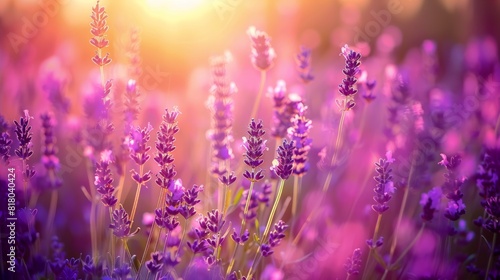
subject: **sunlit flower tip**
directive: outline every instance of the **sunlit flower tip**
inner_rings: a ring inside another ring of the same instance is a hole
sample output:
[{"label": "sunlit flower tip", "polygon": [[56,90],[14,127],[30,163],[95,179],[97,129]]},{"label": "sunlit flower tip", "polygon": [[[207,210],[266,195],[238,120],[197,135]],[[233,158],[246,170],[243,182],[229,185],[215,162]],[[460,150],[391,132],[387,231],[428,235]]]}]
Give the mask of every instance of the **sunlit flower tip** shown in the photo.
[{"label": "sunlit flower tip", "polygon": [[131,93],[136,91],[137,89],[137,84],[136,80],[132,79],[129,79],[127,83],[127,84],[126,88],[127,92]]},{"label": "sunlit flower tip", "polygon": [[100,157],[102,162],[108,163],[112,162],[112,151],[110,150],[105,150],[100,153]]},{"label": "sunlit flower tip", "polygon": [[251,57],[253,65],[258,69],[263,71],[267,70],[272,67],[276,55],[274,50],[270,44],[271,39],[266,33],[258,30],[252,26],[246,31],[252,42],[252,52]]}]

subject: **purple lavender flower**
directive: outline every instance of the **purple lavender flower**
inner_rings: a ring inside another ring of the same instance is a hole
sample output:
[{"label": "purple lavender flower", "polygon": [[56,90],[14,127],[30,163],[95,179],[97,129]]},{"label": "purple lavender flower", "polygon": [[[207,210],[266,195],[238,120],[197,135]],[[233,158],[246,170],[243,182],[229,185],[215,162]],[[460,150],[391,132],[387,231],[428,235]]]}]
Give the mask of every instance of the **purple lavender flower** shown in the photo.
[{"label": "purple lavender flower", "polygon": [[157,225],[161,228],[165,228],[169,230],[169,231],[173,231],[179,224],[179,222],[176,216],[175,215],[177,214],[171,214],[171,212],[167,211],[164,209],[156,209],[155,212],[155,221]]},{"label": "purple lavender flower", "polygon": [[160,171],[157,175],[156,183],[162,188],[167,189],[174,180],[177,173],[173,164],[174,160],[172,153],[175,149],[174,143],[175,141],[175,135],[179,130],[177,123],[177,118],[180,112],[175,108],[170,112],[166,108],[160,128],[160,129],[157,133],[157,140],[155,145],[157,150],[154,159],[160,167]]},{"label": "purple lavender flower", "polygon": [[339,91],[345,98],[345,100],[339,101],[337,103],[341,110],[347,111],[348,110],[355,106],[355,101],[354,103],[353,96],[357,93],[357,89],[355,87],[357,80],[356,76],[358,73],[360,64],[361,54],[351,49],[346,45],[342,49],[341,55],[343,55],[345,59],[345,67],[343,70],[343,72],[346,77],[343,79],[342,84],[339,85]]},{"label": "purple lavender flower", "polygon": [[20,122],[14,121],[16,127],[15,132],[20,145],[15,151],[16,155],[23,160],[27,160],[28,158],[32,156],[33,152],[32,147],[33,146],[32,141],[32,135],[31,130],[32,128],[29,123],[32,118],[34,118],[29,115],[28,110],[24,110],[24,117],[20,117]]},{"label": "purple lavender flower", "polygon": [[256,170],[263,162],[263,158],[262,160],[263,153],[266,148],[266,141],[261,138],[265,133],[262,122],[260,120],[257,124],[254,119],[252,119],[248,129],[249,138],[243,138],[243,147],[246,149],[244,163],[252,169],[250,171],[245,169],[243,176],[249,180],[255,182],[260,180],[264,177],[262,169]]},{"label": "purple lavender flower", "polygon": [[141,109],[138,100],[139,97],[138,88],[136,80],[130,79],[127,83],[125,92],[124,97],[124,104],[125,108],[124,112],[125,120],[125,129],[127,130],[132,127],[132,123],[138,119],[138,116]]},{"label": "purple lavender flower", "polygon": [[352,257],[349,257],[346,262],[344,266],[348,275],[358,275],[361,264],[362,259],[361,258],[362,254],[360,248],[358,248],[353,251],[353,253]]},{"label": "purple lavender flower", "polygon": [[371,103],[376,97],[373,93],[373,91],[376,85],[376,80],[368,80],[368,75],[366,71],[362,71],[361,75],[358,81],[360,88],[362,91],[361,95],[364,100],[368,103]]},{"label": "purple lavender flower", "polygon": [[285,81],[279,80],[275,88],[269,88],[268,93],[273,99],[274,103],[273,122],[273,126],[271,135],[276,138],[280,139],[285,138],[288,134],[288,130],[292,125],[292,117],[300,112],[298,111],[302,106],[302,98],[297,94],[287,94],[286,85]]},{"label": "purple lavender flower", "polygon": [[94,184],[98,193],[101,194],[101,200],[103,204],[107,207],[112,207],[116,204],[117,200],[114,194],[115,188],[113,185],[113,180],[110,168],[109,166],[111,162],[111,151],[107,150],[101,153],[101,160],[96,163],[95,178]]},{"label": "purple lavender flower", "polygon": [[379,214],[383,213],[390,207],[386,204],[390,201],[395,190],[394,185],[392,179],[392,170],[390,167],[390,165],[394,160],[391,152],[387,152],[385,159],[381,158],[375,163],[377,175],[374,178],[377,183],[374,188],[375,195],[373,197],[377,204],[372,205],[372,209]]},{"label": "purple lavender flower", "polygon": [[109,46],[109,42],[106,38],[105,34],[109,28],[106,24],[107,14],[104,8],[99,6],[99,0],[96,4],[92,9],[92,13],[91,18],[92,18],[91,27],[91,33],[94,37],[90,38],[90,43],[98,49],[95,55],[92,59],[93,62],[99,66],[103,66],[109,64],[111,60],[108,53],[103,57],[101,54],[101,50],[106,47]]},{"label": "purple lavender flower", "polygon": [[43,149],[42,162],[47,172],[48,176],[46,176],[47,180],[47,184],[49,189],[55,189],[61,187],[62,181],[59,177],[57,173],[60,168],[59,158],[56,155],[55,141],[54,136],[53,129],[54,125],[52,116],[49,113],[41,114],[43,132],[44,136],[44,145]]},{"label": "purple lavender flower", "polygon": [[262,192],[261,190],[258,194],[258,198],[259,202],[266,204],[264,205],[269,207],[270,197],[272,193],[272,184],[268,181],[267,180],[263,183],[262,188]]},{"label": "purple lavender flower", "polygon": [[237,229],[233,228],[233,233],[231,236],[231,237],[237,244],[244,245],[244,244],[249,238],[249,233],[248,229],[245,229],[244,233],[240,236],[236,230]]},{"label": "purple lavender flower", "polygon": [[[131,131],[130,136],[129,142],[130,158],[133,159],[141,168],[149,160],[150,156],[147,154],[150,149],[150,147],[146,145],[150,138],[150,133],[153,128],[148,122],[148,126],[142,129],[139,126]],[[136,182],[141,186],[143,185],[151,179],[151,171],[141,174],[134,170],[132,170],[132,179]]]},{"label": "purple lavender flower", "polygon": [[300,52],[297,54],[296,59],[297,68],[299,73],[299,76],[302,82],[306,84],[314,80],[314,76],[311,73],[311,49],[301,46],[300,48]]},{"label": "purple lavender flower", "polygon": [[[29,114],[28,110],[24,110],[24,117],[20,117],[20,122],[14,121],[16,127],[15,132],[20,145],[15,151],[15,154],[25,163],[33,154],[32,145],[33,147],[32,139],[32,135],[31,130],[32,128],[29,123],[32,118]],[[28,181],[35,175],[35,171],[26,164],[24,167],[23,173],[24,181]]]},{"label": "purple lavender flower", "polygon": [[273,254],[273,252],[272,248],[277,247],[285,236],[284,231],[289,227],[281,220],[275,224],[274,229],[274,230],[270,232],[268,242],[265,243],[261,245],[261,252],[264,257],[266,257],[272,254]]},{"label": "purple lavender flower", "polygon": [[9,164],[10,152],[11,145],[12,141],[10,136],[8,132],[7,131],[9,130],[9,126],[7,122],[5,121],[4,117],[0,115],[0,156],[4,161],[7,164]]},{"label": "purple lavender flower", "polygon": [[151,273],[153,275],[159,272],[163,266],[164,262],[164,254],[161,252],[157,252],[159,251],[151,253],[151,260],[150,260],[146,262],[146,266]]},{"label": "purple lavender flower", "polygon": [[82,260],[82,269],[84,273],[85,274],[91,277],[95,277],[98,278],[102,276],[103,274],[103,265],[101,261],[99,260],[95,263],[90,255],[86,255],[85,260]]},{"label": "purple lavender flower", "polygon": [[237,90],[235,85],[228,82],[226,71],[227,64],[230,60],[230,53],[224,55],[211,58],[212,76],[212,86],[210,90],[211,94],[207,103],[212,115],[212,127],[208,134],[208,138],[212,141],[213,156],[212,161],[214,166],[211,171],[214,175],[219,176],[226,172],[227,166],[220,170],[220,163],[225,163],[226,161],[234,158],[231,146],[233,139],[232,135],[233,119],[233,109],[234,111],[233,96]]},{"label": "purple lavender flower", "polygon": [[464,183],[464,179],[458,177],[457,170],[461,162],[461,158],[459,155],[447,156],[445,154],[441,154],[442,160],[438,163],[446,168],[445,181],[442,187],[443,192],[448,200],[449,198],[448,206],[445,211],[444,215],[453,222],[459,219],[461,215],[465,214],[465,206],[462,200],[463,194],[461,188]]},{"label": "purple lavender flower", "polygon": [[42,89],[46,92],[49,99],[56,110],[60,110],[61,112],[68,113],[70,105],[70,101],[63,93],[63,89],[65,82],[62,78],[58,78],[54,72],[50,72],[44,76],[42,83]]},{"label": "purple lavender flower", "polygon": [[289,178],[293,171],[293,162],[294,164],[293,158],[295,147],[295,141],[288,141],[284,138],[282,145],[279,146],[277,152],[278,158],[273,161],[273,167],[272,167],[275,172],[281,179],[285,180]]},{"label": "purple lavender flower", "polygon": [[119,255],[116,259],[115,263],[115,267],[113,270],[112,275],[113,279],[128,279],[127,277],[129,276],[131,271],[131,267],[130,264],[121,260],[120,256]]},{"label": "purple lavender flower", "polygon": [[130,237],[134,235],[138,232],[139,228],[134,232],[130,233],[131,227],[131,222],[129,218],[129,216],[122,205],[120,205],[119,208],[114,210],[112,216],[112,221],[109,227],[113,230],[113,233],[116,237],[121,238],[125,238]]},{"label": "purple lavender flower", "polygon": [[420,204],[423,207],[421,217],[424,221],[428,221],[432,220],[434,215],[435,211],[439,210],[439,206],[441,202],[442,194],[441,188],[436,187],[432,189],[427,193],[423,193],[421,197]]},{"label": "purple lavender flower", "polygon": [[305,117],[305,113],[307,109],[307,106],[300,106],[299,113],[295,115],[292,119],[292,127],[289,128],[288,132],[290,139],[294,141],[296,145],[293,156],[294,166],[293,173],[298,176],[303,176],[309,169],[309,164],[307,160],[308,153],[311,147],[312,139],[307,136],[309,136],[309,132],[312,126],[312,121]]},{"label": "purple lavender flower", "polygon": [[274,60],[276,56],[275,52],[270,43],[271,39],[265,32],[257,30],[255,27],[251,26],[247,31],[247,35],[248,34],[252,42],[252,52],[251,57],[252,63],[258,70],[265,71],[269,69],[273,66]]},{"label": "purple lavender flower", "polygon": [[202,185],[193,185],[193,187],[189,190],[185,191],[183,197],[183,202],[184,202],[180,209],[180,214],[186,219],[188,219],[196,214],[195,208],[193,207],[201,201],[198,197],[199,193],[204,190]]},{"label": "purple lavender flower", "polygon": [[259,205],[258,200],[259,192],[255,190],[253,190],[249,201],[248,208],[246,215],[244,213],[249,193],[249,190],[245,190],[242,195],[242,198],[240,202],[240,206],[241,212],[240,214],[242,219],[244,219],[248,221],[254,220],[257,216],[257,210]]}]

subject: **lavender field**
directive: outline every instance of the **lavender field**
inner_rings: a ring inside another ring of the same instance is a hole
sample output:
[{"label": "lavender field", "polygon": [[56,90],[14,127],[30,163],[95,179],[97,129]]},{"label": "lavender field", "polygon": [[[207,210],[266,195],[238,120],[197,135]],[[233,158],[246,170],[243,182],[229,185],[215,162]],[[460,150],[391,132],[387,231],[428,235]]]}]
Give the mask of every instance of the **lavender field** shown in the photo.
[{"label": "lavender field", "polygon": [[1,0],[0,15],[0,279],[248,279],[277,280],[336,279],[500,279],[500,1],[445,0],[319,0],[127,0]]}]

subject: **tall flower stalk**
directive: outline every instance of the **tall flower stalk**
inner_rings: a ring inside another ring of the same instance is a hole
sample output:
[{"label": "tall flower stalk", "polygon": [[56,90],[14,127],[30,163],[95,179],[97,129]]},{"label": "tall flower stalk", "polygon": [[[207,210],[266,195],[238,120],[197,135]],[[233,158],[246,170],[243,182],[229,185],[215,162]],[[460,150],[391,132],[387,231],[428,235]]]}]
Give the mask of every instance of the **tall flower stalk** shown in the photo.
[{"label": "tall flower stalk", "polygon": [[24,117],[21,117],[19,122],[14,121],[15,126],[15,133],[19,142],[19,147],[15,150],[15,154],[20,158],[22,162],[22,166],[24,198],[26,203],[28,203],[28,185],[31,178],[35,175],[35,171],[28,165],[27,160],[33,155],[32,142],[32,136],[30,120],[34,118],[30,116],[28,110],[24,110]]},{"label": "tall flower stalk", "polygon": [[[247,275],[247,279],[251,279],[254,272],[254,267],[256,268],[260,260],[259,255],[261,251],[263,256],[269,255],[269,245],[267,240],[270,228],[273,222],[277,207],[280,201],[284,186],[286,180],[290,177],[293,172],[294,164],[293,158],[295,147],[295,141],[287,141],[286,138],[278,149],[278,157],[273,162],[273,167],[274,171],[280,179],[276,197],[271,210],[269,217],[268,217],[265,229],[260,240],[260,245],[257,250],[256,254]],[[281,237],[279,239],[285,238],[281,235],[286,228],[283,223],[276,225],[277,234]],[[273,236],[272,240],[268,241],[270,242],[276,238]]]},{"label": "tall flower stalk", "polygon": [[[256,122],[253,118],[249,125],[248,134],[249,138],[243,137],[243,147],[246,149],[244,162],[251,170],[244,170],[243,176],[250,181],[250,186],[248,192],[244,210],[241,219],[242,219],[239,236],[242,236],[245,230],[246,222],[254,186],[254,184],[264,178],[263,170],[258,167],[264,162],[262,158],[266,149],[266,141],[262,138],[265,133],[263,126],[262,121]],[[236,243],[230,263],[226,272],[226,276],[231,273],[234,263],[239,243]]]},{"label": "tall flower stalk", "polygon": [[260,100],[265,86],[266,78],[266,73],[273,65],[276,54],[270,43],[272,39],[265,32],[257,30],[255,27],[251,26],[247,31],[252,43],[251,61],[255,68],[260,71],[261,76],[260,81],[259,91],[255,100],[251,113],[251,118],[255,118],[258,112],[260,104]]},{"label": "tall flower stalk", "polygon": [[[160,187],[160,194],[158,198],[157,204],[155,209],[159,209],[162,204],[165,201],[168,187],[175,183],[175,177],[177,173],[175,170],[174,159],[172,152],[175,150],[175,136],[179,130],[177,119],[180,113],[176,107],[172,110],[165,109],[165,113],[162,117],[162,122],[157,133],[157,139],[155,143],[156,152],[154,158],[155,162],[160,166],[160,170],[156,175],[155,183]],[[158,225],[155,219],[152,225],[142,257],[141,264],[143,266],[146,255],[148,254],[152,239],[155,234],[155,230]]]}]

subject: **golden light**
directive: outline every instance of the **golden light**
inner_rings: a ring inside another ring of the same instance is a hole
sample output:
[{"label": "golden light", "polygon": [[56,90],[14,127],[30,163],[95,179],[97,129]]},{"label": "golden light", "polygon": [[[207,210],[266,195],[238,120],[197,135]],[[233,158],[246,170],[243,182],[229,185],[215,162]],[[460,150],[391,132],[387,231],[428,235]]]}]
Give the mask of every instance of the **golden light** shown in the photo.
[{"label": "golden light", "polygon": [[195,10],[203,6],[208,2],[205,0],[146,0],[146,3],[149,8],[156,9],[160,9],[165,11],[182,12],[186,12]]}]

